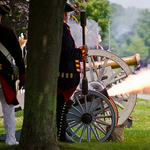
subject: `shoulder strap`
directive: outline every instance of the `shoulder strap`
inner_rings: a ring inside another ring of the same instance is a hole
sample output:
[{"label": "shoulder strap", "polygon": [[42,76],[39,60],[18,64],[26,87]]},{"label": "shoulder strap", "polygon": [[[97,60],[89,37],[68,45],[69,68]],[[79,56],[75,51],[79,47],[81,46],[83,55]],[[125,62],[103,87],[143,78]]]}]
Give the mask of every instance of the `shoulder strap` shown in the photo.
[{"label": "shoulder strap", "polygon": [[12,62],[12,57],[8,50],[4,47],[2,43],[0,41],[0,50],[6,57],[10,62],[11,64]]}]

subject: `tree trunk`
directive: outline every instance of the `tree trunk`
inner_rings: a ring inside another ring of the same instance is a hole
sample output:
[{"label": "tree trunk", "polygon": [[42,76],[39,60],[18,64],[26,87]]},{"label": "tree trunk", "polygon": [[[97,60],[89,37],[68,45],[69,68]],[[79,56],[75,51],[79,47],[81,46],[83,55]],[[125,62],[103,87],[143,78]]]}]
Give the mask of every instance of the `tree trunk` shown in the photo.
[{"label": "tree trunk", "polygon": [[56,106],[57,84],[58,72],[59,64],[59,60],[61,48],[63,20],[64,8],[67,0],[30,0],[29,17],[28,55],[27,61],[28,63],[27,70],[26,83],[25,102],[24,119],[21,137],[20,142],[20,146],[25,150],[58,150],[57,142],[56,137],[57,137],[56,130],[57,130],[56,125]]}]

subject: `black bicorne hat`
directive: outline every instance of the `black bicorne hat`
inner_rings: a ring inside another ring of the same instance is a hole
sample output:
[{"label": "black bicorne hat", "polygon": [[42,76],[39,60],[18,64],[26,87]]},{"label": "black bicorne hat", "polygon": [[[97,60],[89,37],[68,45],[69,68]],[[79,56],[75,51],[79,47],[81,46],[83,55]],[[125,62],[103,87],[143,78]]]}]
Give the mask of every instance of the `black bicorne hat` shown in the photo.
[{"label": "black bicorne hat", "polygon": [[66,12],[70,12],[75,10],[75,8],[71,5],[67,3],[66,2],[65,11]]},{"label": "black bicorne hat", "polygon": [[0,14],[3,15],[11,13],[11,10],[8,6],[4,5],[0,5]]}]

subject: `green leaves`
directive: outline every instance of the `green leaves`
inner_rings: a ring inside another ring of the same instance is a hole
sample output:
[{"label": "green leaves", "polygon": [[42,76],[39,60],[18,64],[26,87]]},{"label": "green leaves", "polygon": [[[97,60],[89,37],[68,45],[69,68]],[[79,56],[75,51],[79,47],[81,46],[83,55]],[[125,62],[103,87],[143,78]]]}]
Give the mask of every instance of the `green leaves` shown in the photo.
[{"label": "green leaves", "polygon": [[2,3],[8,5],[12,9],[12,13],[8,16],[8,15],[2,17],[2,24],[3,24],[9,27],[14,29],[18,37],[21,33],[25,33],[23,34],[26,35],[28,30],[28,24],[29,16],[28,18],[29,12],[29,1],[15,0],[11,1],[5,1]]}]

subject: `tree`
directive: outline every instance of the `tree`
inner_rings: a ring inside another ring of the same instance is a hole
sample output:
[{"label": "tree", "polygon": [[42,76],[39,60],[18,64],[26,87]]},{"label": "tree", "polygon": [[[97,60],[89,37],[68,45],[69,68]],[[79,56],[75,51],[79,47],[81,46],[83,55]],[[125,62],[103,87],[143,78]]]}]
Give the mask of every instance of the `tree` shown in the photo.
[{"label": "tree", "polygon": [[145,60],[147,58],[148,54],[149,47],[145,45],[145,44],[142,38],[140,38],[136,36],[134,37],[132,37],[131,42],[129,45],[128,51],[129,51],[131,55],[135,55],[133,54],[138,53],[140,54],[140,59]]},{"label": "tree", "polygon": [[29,0],[8,0],[0,2],[0,4],[4,4],[10,6],[11,10],[12,8],[12,12],[13,13],[9,14],[9,17],[5,16],[2,18],[3,24],[7,25],[9,27],[13,28],[18,36],[20,36],[21,33],[23,33],[25,37],[26,37],[28,29],[28,21],[29,5]]},{"label": "tree", "polygon": [[136,31],[138,34],[140,38],[142,38],[146,46],[149,47],[148,53],[149,51],[148,57],[150,60],[150,27],[149,29],[150,23],[150,18],[149,20],[150,16],[150,13],[148,9],[145,9],[141,11],[139,19],[137,25],[135,26],[136,30]]},{"label": "tree", "polygon": [[[9,27],[13,28],[18,36],[20,36],[21,32],[22,33],[24,34],[25,38],[27,38],[28,30],[28,26],[29,16],[28,18],[29,12],[29,4],[30,0],[2,0],[0,3],[1,4],[5,4],[11,7],[13,13],[9,14],[9,17],[5,17],[4,15],[3,19],[3,23],[7,25]],[[71,4],[74,4],[76,0],[69,0],[73,3]],[[87,0],[79,0],[83,2]]]},{"label": "tree", "polygon": [[143,40],[137,36],[135,36],[130,39],[131,40],[129,44],[125,43],[120,46],[119,50],[120,50],[118,55],[121,57],[126,57],[131,56],[137,53],[141,54],[140,55],[140,59],[144,60],[144,58],[145,60],[148,54],[148,47],[146,46],[145,45]]},{"label": "tree", "polygon": [[[133,7],[131,8],[124,8],[120,5],[114,4],[109,5],[111,6],[111,7],[114,11],[111,16],[111,18],[113,21],[111,25],[111,38],[115,40],[118,45],[119,49],[119,51],[117,51],[117,54],[121,57],[126,57],[136,54],[134,53],[139,53],[141,57],[141,59],[146,59],[146,58],[148,55],[148,49],[150,42],[148,45],[149,39],[149,35],[150,31],[148,27],[149,23],[149,15],[148,11],[138,9]],[[113,52],[116,46],[112,43],[113,40],[111,40],[111,49],[113,49]]]},{"label": "tree", "polygon": [[60,149],[57,147],[56,134],[56,106],[57,84],[59,61],[61,46],[62,28],[64,9],[67,0],[35,0],[30,0],[29,17],[29,27],[28,50],[28,56],[27,61],[28,63],[26,81],[25,103],[24,118],[22,132],[20,141],[20,145],[22,149],[27,150],[36,150],[40,149],[49,150],[53,150]]}]

